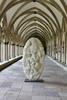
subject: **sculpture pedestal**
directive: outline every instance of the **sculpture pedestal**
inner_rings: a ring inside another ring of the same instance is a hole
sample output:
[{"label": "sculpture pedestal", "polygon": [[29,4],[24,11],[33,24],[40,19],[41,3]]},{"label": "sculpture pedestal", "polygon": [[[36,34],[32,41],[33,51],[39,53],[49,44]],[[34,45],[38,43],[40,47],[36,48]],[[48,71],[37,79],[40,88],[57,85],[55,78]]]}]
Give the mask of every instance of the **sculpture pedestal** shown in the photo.
[{"label": "sculpture pedestal", "polygon": [[26,80],[23,82],[40,82],[41,83],[45,81],[41,79],[35,80],[24,79]]}]

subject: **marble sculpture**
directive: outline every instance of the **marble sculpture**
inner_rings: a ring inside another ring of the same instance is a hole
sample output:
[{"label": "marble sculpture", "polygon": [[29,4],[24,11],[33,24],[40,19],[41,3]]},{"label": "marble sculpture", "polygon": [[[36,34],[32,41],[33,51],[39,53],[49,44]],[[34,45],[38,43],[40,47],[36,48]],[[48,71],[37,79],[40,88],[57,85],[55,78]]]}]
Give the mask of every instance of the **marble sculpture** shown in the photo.
[{"label": "marble sculpture", "polygon": [[40,40],[36,38],[32,37],[34,38],[30,38],[26,43],[23,50],[23,69],[25,74],[27,78],[27,79],[32,80],[38,80],[39,79],[44,67],[44,60],[45,54],[43,46]]}]

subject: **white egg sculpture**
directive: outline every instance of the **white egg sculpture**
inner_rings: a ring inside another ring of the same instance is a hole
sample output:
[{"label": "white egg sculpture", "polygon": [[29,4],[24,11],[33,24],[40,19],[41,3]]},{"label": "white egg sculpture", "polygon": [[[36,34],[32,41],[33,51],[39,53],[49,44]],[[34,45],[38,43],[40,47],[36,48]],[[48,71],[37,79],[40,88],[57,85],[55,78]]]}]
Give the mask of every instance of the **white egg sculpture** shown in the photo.
[{"label": "white egg sculpture", "polygon": [[27,79],[32,80],[38,80],[39,79],[42,72],[44,68],[44,59],[45,55],[44,48],[40,40],[36,38],[32,37],[34,38],[30,38],[26,43],[23,50],[23,69],[25,74],[27,78]]}]

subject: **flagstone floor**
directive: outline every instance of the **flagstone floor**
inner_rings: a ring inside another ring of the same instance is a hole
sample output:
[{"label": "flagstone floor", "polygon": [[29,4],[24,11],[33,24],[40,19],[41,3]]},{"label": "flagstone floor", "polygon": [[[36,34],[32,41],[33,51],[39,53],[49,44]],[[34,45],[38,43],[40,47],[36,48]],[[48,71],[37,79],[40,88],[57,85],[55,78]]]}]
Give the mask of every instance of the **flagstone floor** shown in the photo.
[{"label": "flagstone floor", "polygon": [[47,57],[46,56],[45,61],[44,70],[42,75],[41,78],[42,79],[45,81],[41,83],[37,82],[24,82],[25,78],[25,76],[23,72],[23,64],[22,60],[19,61],[12,65],[6,69],[0,72],[0,100],[67,100],[67,72],[63,70],[63,69],[58,66]]}]

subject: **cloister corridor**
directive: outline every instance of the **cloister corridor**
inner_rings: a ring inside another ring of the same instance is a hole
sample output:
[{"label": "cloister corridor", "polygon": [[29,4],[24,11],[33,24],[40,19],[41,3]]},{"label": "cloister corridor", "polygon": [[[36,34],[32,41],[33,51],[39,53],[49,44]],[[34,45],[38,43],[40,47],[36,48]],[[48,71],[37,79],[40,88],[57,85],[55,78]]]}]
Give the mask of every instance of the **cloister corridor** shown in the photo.
[{"label": "cloister corridor", "polygon": [[[67,0],[0,0],[0,100],[67,100]],[[43,69],[44,66],[44,71]]]}]

